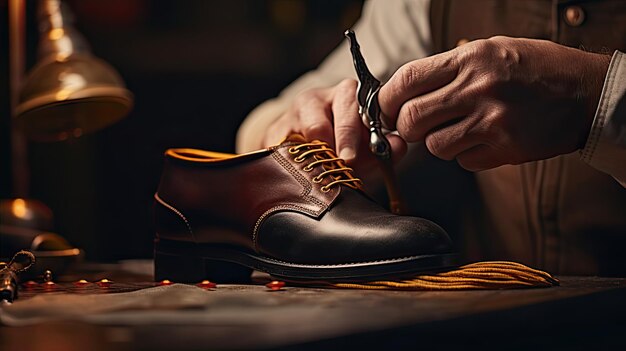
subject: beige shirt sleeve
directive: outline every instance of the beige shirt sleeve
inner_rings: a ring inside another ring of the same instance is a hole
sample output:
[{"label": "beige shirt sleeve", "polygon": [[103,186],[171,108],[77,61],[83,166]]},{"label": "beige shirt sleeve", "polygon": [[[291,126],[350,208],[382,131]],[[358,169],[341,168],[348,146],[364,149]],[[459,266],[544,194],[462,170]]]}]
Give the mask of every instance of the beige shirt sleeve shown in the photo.
[{"label": "beige shirt sleeve", "polygon": [[584,148],[581,153],[581,158],[591,166],[614,177],[622,186],[626,187],[626,54],[616,51],[613,55],[604,84],[600,100],[588,139]]},{"label": "beige shirt sleeve", "polygon": [[[400,66],[409,61],[428,56],[431,52],[429,17],[430,0],[371,0],[365,3],[361,17],[354,28],[364,56],[371,71],[380,81],[386,81]],[[282,91],[279,96],[260,105],[249,114],[238,130],[236,145],[237,152],[241,153],[260,149],[264,133],[288,108],[297,94],[308,89],[330,87],[347,78],[356,78],[347,41],[344,41],[313,71],[307,73],[295,81]]]}]

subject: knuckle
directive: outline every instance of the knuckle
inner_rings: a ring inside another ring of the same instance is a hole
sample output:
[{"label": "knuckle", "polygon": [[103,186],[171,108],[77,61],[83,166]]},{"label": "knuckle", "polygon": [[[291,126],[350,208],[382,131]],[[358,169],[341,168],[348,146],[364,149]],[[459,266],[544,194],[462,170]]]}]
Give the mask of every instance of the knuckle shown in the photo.
[{"label": "knuckle", "polygon": [[405,90],[410,89],[418,82],[422,81],[424,77],[421,71],[416,69],[412,63],[408,63],[400,67],[398,72],[401,78],[400,85],[399,89]]},{"label": "knuckle", "polygon": [[358,83],[356,80],[348,78],[341,81],[337,86],[337,88],[340,92],[345,93],[349,93],[351,94],[356,92],[357,87]]},{"label": "knuckle", "polygon": [[480,39],[482,40],[477,40],[475,43],[475,47],[477,51],[482,53],[489,52],[490,52],[495,49],[497,43],[493,40],[487,39]]},{"label": "knuckle", "polygon": [[297,106],[303,106],[308,104],[319,99],[318,92],[314,89],[310,89],[301,92],[297,94],[294,100],[294,104]]},{"label": "knuckle", "polygon": [[317,138],[326,136],[331,130],[331,126],[329,122],[325,121],[317,121],[319,122],[312,123],[308,125],[304,128],[304,131],[307,137],[313,138]]},{"label": "knuckle", "polygon": [[477,39],[459,48],[462,52],[461,56],[466,59],[469,58],[482,54],[486,48],[487,44],[485,39]]},{"label": "knuckle", "polygon": [[415,101],[411,101],[406,103],[401,107],[397,123],[397,129],[401,136],[407,141],[418,141],[420,133],[419,127],[423,118],[421,110],[418,105]]},{"label": "knuckle", "polygon": [[359,130],[353,124],[342,122],[338,122],[336,119],[334,127],[335,132],[339,134],[350,135],[355,133]]},{"label": "knuckle", "polygon": [[443,93],[438,95],[437,98],[437,106],[446,106],[455,105],[460,97],[463,97],[464,93],[463,90],[454,93]]},{"label": "knuckle", "polygon": [[507,135],[506,128],[502,123],[503,119],[504,120],[499,112],[494,112],[486,114],[482,117],[483,130],[485,135],[490,139],[496,141],[500,140]]}]

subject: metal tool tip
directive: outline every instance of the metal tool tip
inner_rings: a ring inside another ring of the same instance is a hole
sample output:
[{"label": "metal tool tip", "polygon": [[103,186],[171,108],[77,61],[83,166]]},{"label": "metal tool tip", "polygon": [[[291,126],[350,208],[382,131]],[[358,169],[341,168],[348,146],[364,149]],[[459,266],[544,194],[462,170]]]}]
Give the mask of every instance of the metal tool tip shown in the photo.
[{"label": "metal tool tip", "polygon": [[344,34],[347,38],[351,39],[355,38],[355,34],[353,30],[351,29],[349,29],[345,31]]}]

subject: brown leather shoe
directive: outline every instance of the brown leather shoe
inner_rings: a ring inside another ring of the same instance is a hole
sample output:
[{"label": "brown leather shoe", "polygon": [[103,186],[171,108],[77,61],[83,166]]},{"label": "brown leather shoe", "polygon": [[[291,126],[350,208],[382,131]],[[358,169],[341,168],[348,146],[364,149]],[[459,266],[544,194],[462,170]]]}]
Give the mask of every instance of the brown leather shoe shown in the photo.
[{"label": "brown leather shoe", "polygon": [[221,282],[234,282],[249,279],[251,268],[289,279],[355,280],[439,269],[455,264],[450,239],[443,229],[430,221],[420,218],[393,215],[370,200],[360,189],[360,181],[326,143],[316,141],[308,143],[299,136],[292,136],[280,145],[268,149],[240,155],[233,155],[190,149],[171,149],[166,152],[164,170],[158,191],[155,195],[155,210],[157,237],[155,241],[155,280],[168,279],[179,282],[196,282],[206,279]]}]

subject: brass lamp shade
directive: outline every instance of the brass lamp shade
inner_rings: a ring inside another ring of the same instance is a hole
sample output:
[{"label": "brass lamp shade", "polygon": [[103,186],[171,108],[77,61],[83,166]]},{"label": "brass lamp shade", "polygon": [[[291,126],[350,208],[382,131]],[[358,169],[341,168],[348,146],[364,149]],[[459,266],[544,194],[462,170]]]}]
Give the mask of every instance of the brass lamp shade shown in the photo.
[{"label": "brass lamp shade", "polygon": [[125,117],[133,106],[133,96],[125,87],[124,82],[115,70],[105,62],[91,54],[84,39],[71,25],[68,9],[59,0],[41,0],[39,14],[41,25],[38,62],[30,72],[21,88],[18,102],[15,112],[15,123],[29,138],[38,141],[59,141],[85,134],[105,127]]},{"label": "brass lamp shade", "polygon": [[118,74],[105,62],[90,55],[72,55],[65,61],[52,60],[38,64],[31,72],[22,89],[16,111],[15,123],[30,138],[41,141],[57,141],[79,136],[105,127],[123,118],[131,110],[133,103],[132,94],[127,90]]}]

